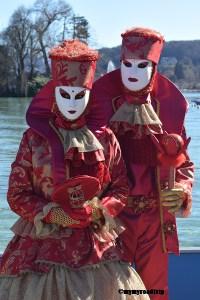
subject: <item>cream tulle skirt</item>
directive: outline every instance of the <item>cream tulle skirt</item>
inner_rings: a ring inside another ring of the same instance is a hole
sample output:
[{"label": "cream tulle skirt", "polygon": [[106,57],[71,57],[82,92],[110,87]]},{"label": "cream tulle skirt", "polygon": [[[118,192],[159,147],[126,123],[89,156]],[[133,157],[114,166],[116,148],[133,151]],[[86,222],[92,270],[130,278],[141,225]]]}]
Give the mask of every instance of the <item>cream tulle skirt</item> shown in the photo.
[{"label": "cream tulle skirt", "polygon": [[[95,266],[87,267],[77,270],[71,270],[63,266],[53,265],[49,273],[42,274],[32,273],[28,272],[17,277],[0,277],[0,300],[149,300],[148,295],[130,295],[124,294],[122,290],[146,290],[138,274],[128,264],[117,262],[107,262]],[[119,289],[121,289],[121,293],[119,293]]]}]

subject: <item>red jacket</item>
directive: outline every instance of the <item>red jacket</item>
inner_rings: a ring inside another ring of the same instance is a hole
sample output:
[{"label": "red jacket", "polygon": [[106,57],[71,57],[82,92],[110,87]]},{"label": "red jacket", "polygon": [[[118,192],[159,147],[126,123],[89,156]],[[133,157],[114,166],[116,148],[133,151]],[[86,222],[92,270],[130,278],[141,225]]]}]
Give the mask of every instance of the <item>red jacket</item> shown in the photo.
[{"label": "red jacket", "polygon": [[93,132],[98,138],[104,149],[95,152],[79,153],[74,148],[65,153],[63,146],[57,134],[49,123],[51,116],[51,112],[49,108],[52,104],[51,96],[52,87],[50,82],[33,101],[28,111],[28,123],[32,127],[25,132],[20,145],[16,159],[12,165],[12,169],[9,181],[8,198],[9,205],[13,211],[21,217],[19,221],[14,225],[13,229],[15,236],[9,244],[2,258],[0,266],[0,274],[15,275],[27,271],[47,272],[52,264],[61,264],[73,268],[78,268],[86,265],[95,264],[107,260],[119,260],[120,251],[113,241],[104,239],[104,242],[100,241],[101,233],[96,234],[90,226],[82,229],[74,229],[59,227],[55,228],[50,231],[52,225],[48,224],[42,226],[49,226],[49,235],[37,236],[34,223],[39,215],[44,214],[47,209],[48,205],[52,203],[51,198],[55,183],[65,181],[68,176],[71,177],[78,175],[89,175],[98,178],[103,187],[105,180],[106,169],[110,176],[109,188],[106,189],[101,200],[101,204],[107,215],[113,218],[119,214],[126,204],[128,192],[128,187],[126,173],[118,142],[111,130],[107,129],[97,132]]},{"label": "red jacket", "polygon": [[[123,157],[126,163],[127,168],[130,181],[131,195],[140,195],[156,197],[160,208],[160,213],[161,229],[163,237],[163,250],[178,253],[178,241],[175,217],[162,207],[159,198],[159,192],[167,183],[169,175],[169,168],[161,167],[156,160],[157,154],[157,150],[155,146],[149,139],[143,140],[133,139],[130,131],[123,135],[116,135],[121,145]],[[151,93],[152,104],[163,125],[163,129],[169,133],[176,133],[180,135],[186,140],[184,124],[185,115],[188,108],[188,104],[184,97],[175,85],[165,77],[157,73],[155,77],[153,89]],[[115,106],[117,99],[123,95],[122,85],[121,81],[120,70],[118,69],[107,74],[96,81],[93,86],[91,97],[91,106],[90,113],[87,117],[87,123],[93,129],[109,125],[109,121],[114,113],[113,103]],[[184,218],[189,215],[191,211],[191,191],[193,180],[194,167],[188,156],[186,162],[179,167],[176,171],[176,182],[183,186],[187,194],[186,200],[183,204],[181,213]]]}]

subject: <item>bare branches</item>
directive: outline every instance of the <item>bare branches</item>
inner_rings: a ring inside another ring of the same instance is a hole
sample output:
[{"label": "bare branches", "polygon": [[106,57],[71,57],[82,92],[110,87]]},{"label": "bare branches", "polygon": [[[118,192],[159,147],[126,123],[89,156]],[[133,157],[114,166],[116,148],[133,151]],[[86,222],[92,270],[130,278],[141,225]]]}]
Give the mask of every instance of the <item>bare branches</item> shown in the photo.
[{"label": "bare branches", "polygon": [[50,73],[50,69],[48,61],[47,52],[47,50],[50,46],[47,39],[49,34],[50,28],[51,27],[57,22],[65,20],[70,19],[72,12],[72,10],[70,6],[63,1],[61,0],[37,0],[31,10],[34,20],[34,29],[36,32],[38,40],[42,53],[46,70],[46,74],[49,75]]},{"label": "bare branches", "polygon": [[[0,33],[2,48],[0,47],[0,58],[6,56],[5,60],[9,62],[9,68],[5,68],[5,74],[9,77],[7,86],[8,90],[13,90],[13,86],[15,86],[15,94],[21,96],[26,95],[27,87],[31,85],[30,81],[34,81],[36,77],[41,75],[47,78],[50,76],[50,69],[48,56],[48,52],[51,47],[62,40],[65,39],[77,38],[87,43],[89,36],[89,26],[88,22],[84,17],[75,15],[70,5],[62,0],[36,0],[32,7],[28,9],[21,5],[11,16],[9,24],[4,32]],[[0,88],[1,86],[1,82],[5,82],[2,77],[0,81]],[[12,88],[8,87],[12,81]],[[41,82],[40,78],[39,80],[35,82]],[[4,52],[6,48],[8,52]]]},{"label": "bare branches", "polygon": [[26,76],[25,71],[25,60],[28,55],[28,50],[27,46],[32,30],[32,24],[29,17],[31,12],[23,6],[21,6],[14,12],[10,20],[9,25],[3,34],[4,42],[6,43],[8,51],[13,62],[15,72],[17,87],[19,90],[21,95],[24,95],[25,87]]}]

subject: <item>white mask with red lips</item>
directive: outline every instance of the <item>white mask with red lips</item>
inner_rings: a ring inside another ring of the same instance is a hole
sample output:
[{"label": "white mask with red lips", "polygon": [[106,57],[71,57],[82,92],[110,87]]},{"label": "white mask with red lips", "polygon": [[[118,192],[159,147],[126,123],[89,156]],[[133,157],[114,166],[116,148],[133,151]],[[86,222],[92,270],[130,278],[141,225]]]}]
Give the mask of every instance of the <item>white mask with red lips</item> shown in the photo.
[{"label": "white mask with red lips", "polygon": [[132,91],[136,92],[141,90],[147,86],[152,78],[153,64],[151,61],[143,59],[123,59],[121,63],[121,76],[123,85],[129,90]]},{"label": "white mask with red lips", "polygon": [[83,87],[62,86],[57,86],[55,89],[55,97],[58,108],[64,117],[72,121],[77,119],[82,115],[86,108],[89,101],[89,98],[90,90],[87,89]]}]

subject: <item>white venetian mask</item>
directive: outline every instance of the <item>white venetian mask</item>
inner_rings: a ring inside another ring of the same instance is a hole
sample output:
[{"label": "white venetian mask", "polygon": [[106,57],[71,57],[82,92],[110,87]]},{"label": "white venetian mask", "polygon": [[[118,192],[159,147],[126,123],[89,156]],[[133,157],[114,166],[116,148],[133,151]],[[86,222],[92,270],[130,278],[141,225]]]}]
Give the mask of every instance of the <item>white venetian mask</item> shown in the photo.
[{"label": "white venetian mask", "polygon": [[90,90],[81,87],[63,86],[59,86],[55,88],[55,95],[56,101],[58,108],[64,117],[70,120],[75,120],[79,118],[85,110],[87,106],[89,99]]},{"label": "white venetian mask", "polygon": [[151,61],[142,59],[126,59],[121,62],[121,75],[122,81],[124,85],[128,90],[133,91],[139,91],[146,87],[147,86],[151,79],[153,69],[153,65]]}]

